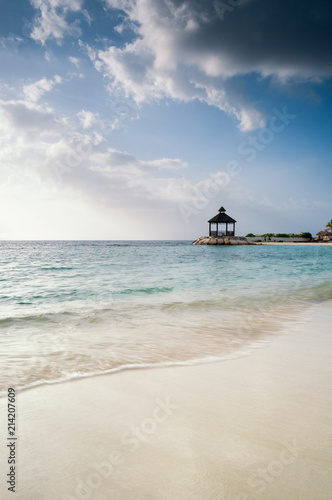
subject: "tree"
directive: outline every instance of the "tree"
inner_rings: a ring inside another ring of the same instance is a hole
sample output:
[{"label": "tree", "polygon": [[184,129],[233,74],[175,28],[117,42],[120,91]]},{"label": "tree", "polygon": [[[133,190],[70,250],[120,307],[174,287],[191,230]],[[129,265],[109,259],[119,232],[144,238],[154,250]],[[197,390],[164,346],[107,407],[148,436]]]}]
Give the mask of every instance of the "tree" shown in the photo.
[{"label": "tree", "polygon": [[264,238],[266,242],[267,239],[267,237],[269,241],[272,239],[270,238],[275,236],[274,233],[266,233],[262,235]]},{"label": "tree", "polygon": [[299,236],[303,238],[307,238],[311,240],[312,238],[312,234],[309,232],[304,232],[299,235]]},{"label": "tree", "polygon": [[326,227],[330,229],[331,233],[332,231],[332,219],[327,223]]}]

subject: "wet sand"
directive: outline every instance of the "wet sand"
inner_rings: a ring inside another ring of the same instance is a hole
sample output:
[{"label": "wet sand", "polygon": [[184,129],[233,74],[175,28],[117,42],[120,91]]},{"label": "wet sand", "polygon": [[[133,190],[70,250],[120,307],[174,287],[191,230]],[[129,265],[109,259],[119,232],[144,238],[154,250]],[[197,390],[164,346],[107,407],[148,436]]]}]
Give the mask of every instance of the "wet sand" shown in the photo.
[{"label": "wet sand", "polygon": [[[332,458],[332,366],[331,301],[317,307],[311,322],[301,325],[299,331],[276,336],[265,346],[249,355],[226,361],[193,366],[129,371],[27,390],[18,394],[18,473],[16,494],[6,491],[2,474],[0,497],[24,500],[73,500],[77,499],[120,500],[207,500],[246,500],[250,499],[289,500],[327,500],[331,498],[332,484],[331,466]],[[6,399],[1,399],[1,470],[7,472],[4,429]]]}]

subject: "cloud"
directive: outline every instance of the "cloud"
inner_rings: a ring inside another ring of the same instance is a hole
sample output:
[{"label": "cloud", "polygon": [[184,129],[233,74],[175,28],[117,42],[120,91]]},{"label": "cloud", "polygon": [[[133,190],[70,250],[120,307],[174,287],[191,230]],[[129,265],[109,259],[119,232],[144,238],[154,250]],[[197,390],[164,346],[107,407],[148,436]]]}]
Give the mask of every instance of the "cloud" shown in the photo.
[{"label": "cloud", "polygon": [[[227,175],[222,170],[211,175],[203,174],[200,180],[191,179],[188,164],[180,158],[139,158],[129,152],[113,148],[104,134],[102,117],[97,113],[83,110],[71,119],[57,114],[52,108],[30,101],[0,100],[0,162],[2,166],[2,185],[5,192],[7,183],[12,197],[20,198],[22,192],[29,191],[29,198],[37,197],[42,205],[51,199],[62,211],[63,200],[76,200],[77,205],[102,214],[111,213],[113,222],[118,220],[118,212],[125,214],[132,209],[135,213],[127,217],[138,224],[142,213],[156,221],[163,217],[166,225],[172,212],[172,224],[182,224],[193,216],[204,217],[202,210],[210,211],[213,203],[222,195],[224,200],[231,198],[235,205],[247,207],[256,206],[255,197],[236,183],[227,181]],[[286,213],[286,208],[277,204],[265,197],[260,203],[267,209]],[[303,201],[298,208],[292,199],[287,204],[293,212],[303,209]]]},{"label": "cloud", "polygon": [[118,115],[111,119],[109,118],[102,119],[99,113],[95,113],[88,111],[83,110],[76,114],[83,129],[84,130],[93,130],[98,133],[102,133],[104,134],[111,130],[114,130],[120,127],[121,123],[121,120]]},{"label": "cloud", "polygon": [[92,49],[89,45],[85,43],[81,40],[79,40],[78,43],[81,50],[87,54],[91,61],[95,61],[95,60],[97,56],[96,51]]},{"label": "cloud", "polygon": [[46,92],[50,92],[56,85],[67,83],[76,78],[83,79],[85,75],[82,73],[70,72],[64,77],[57,75],[50,79],[44,77],[37,81],[23,86],[23,94],[26,100],[33,102],[37,102]]},{"label": "cloud", "polygon": [[[280,81],[299,80],[318,80],[332,76],[331,54],[332,46],[332,33],[330,29],[332,8],[322,1],[314,2],[296,0],[290,4],[274,0],[267,2],[263,0],[255,0],[230,3],[210,0],[203,2],[195,0],[107,0],[108,7],[123,10],[137,35],[133,41],[121,47],[112,46],[97,53],[90,48],[95,67],[110,77],[112,91],[121,89],[127,97],[131,97],[139,104],[147,101],[169,98],[186,102],[197,99],[219,108],[237,119],[242,130],[247,131],[264,126],[266,119],[265,113],[244,99],[232,85],[232,78],[250,74],[257,75],[261,78],[272,77]],[[221,14],[221,7],[226,4],[230,8]],[[117,31],[121,31],[122,22]]]},{"label": "cloud", "polygon": [[197,190],[205,181],[195,183],[186,178],[183,173],[188,164],[179,158],[170,158],[140,159],[129,153],[112,148],[103,135],[102,129],[97,132],[94,128],[100,119],[99,115],[81,111],[78,122],[63,116],[57,116],[51,108],[29,101],[0,101],[0,160],[3,167],[15,171],[18,177],[20,171],[33,178],[38,178],[41,186],[51,186],[61,192],[64,188],[89,199],[95,203],[103,203],[111,207],[125,207],[134,202],[151,208],[161,203],[177,208],[177,204],[191,201]]},{"label": "cloud", "polygon": [[79,26],[79,20],[69,23],[66,19],[68,12],[77,12],[81,10],[83,0],[30,0],[31,4],[40,11],[39,17],[36,18],[34,28],[31,33],[31,38],[43,45],[49,39],[55,39],[60,44],[64,36],[78,36],[81,34],[81,30]]},{"label": "cloud", "polygon": [[78,68],[80,63],[80,59],[79,59],[75,57],[70,56],[69,59],[70,62],[73,63],[76,67],[77,68]]},{"label": "cloud", "polygon": [[46,79],[45,77],[38,81],[34,83],[27,85],[23,87],[23,91],[25,98],[30,101],[34,102],[38,101],[43,94],[50,91],[56,84],[60,84],[64,81],[59,75],[55,75],[53,79]]},{"label": "cloud", "polygon": [[0,44],[3,48],[12,50],[17,53],[19,47],[22,43],[26,43],[26,40],[25,40],[21,37],[13,33],[9,33],[6,37],[0,37]]},{"label": "cloud", "polygon": [[82,13],[85,19],[89,26],[90,26],[93,20],[92,16],[89,13],[85,8],[84,10],[83,8]]},{"label": "cloud", "polygon": [[18,100],[12,100],[8,101],[0,100],[0,131],[18,142],[22,142],[23,138],[36,139],[42,136],[63,133],[67,125],[65,118],[57,118],[54,112],[51,108],[39,105],[33,102]]},{"label": "cloud", "polygon": [[78,118],[79,118],[84,129],[96,128],[103,129],[104,127],[103,121],[100,118],[100,117],[99,113],[93,113],[89,111],[82,110],[82,111],[78,113]]},{"label": "cloud", "polygon": [[185,168],[189,165],[188,164],[179,159],[162,158],[160,159],[143,162],[140,163],[142,163],[149,167],[155,168],[159,170],[176,170],[180,169]]}]

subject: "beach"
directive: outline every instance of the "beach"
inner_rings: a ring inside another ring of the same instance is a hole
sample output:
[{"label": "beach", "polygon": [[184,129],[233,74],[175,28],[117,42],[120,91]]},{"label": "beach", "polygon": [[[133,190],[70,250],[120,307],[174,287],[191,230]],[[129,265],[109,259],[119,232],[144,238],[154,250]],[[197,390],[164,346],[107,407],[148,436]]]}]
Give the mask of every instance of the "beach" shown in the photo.
[{"label": "beach", "polygon": [[332,213],[331,190],[332,4],[322,0],[302,2],[250,0],[21,0],[1,3],[0,52],[2,75],[0,79],[0,193],[0,500],[332,500]]},{"label": "beach", "polygon": [[[96,499],[214,499],[330,499],[332,484],[330,468],[332,457],[331,441],[332,417],[332,378],[330,316],[332,302],[328,301],[318,306],[309,322],[301,326],[298,332],[285,333],[274,338],[262,348],[249,355],[230,360],[184,367],[132,370],[76,381],[34,388],[20,392],[18,396],[19,429],[17,499],[28,500],[91,498]],[[3,491],[0,498],[12,498],[11,493]],[[5,399],[1,398],[2,414]]]},{"label": "beach", "polygon": [[[189,242],[150,241],[144,242],[70,241],[64,242],[5,242],[1,243],[2,296],[5,307],[0,310],[0,341],[1,363],[0,381],[1,443],[0,464],[3,475],[0,498],[12,499],[11,483],[6,483],[7,473],[14,486],[15,498],[22,500],[122,500],[211,499],[240,500],[329,499],[332,484],[330,480],[332,412],[331,341],[332,270],[331,247],[319,245],[192,246]],[[15,391],[13,432],[7,425],[7,390]],[[11,469],[8,460],[13,458],[15,468]]]}]

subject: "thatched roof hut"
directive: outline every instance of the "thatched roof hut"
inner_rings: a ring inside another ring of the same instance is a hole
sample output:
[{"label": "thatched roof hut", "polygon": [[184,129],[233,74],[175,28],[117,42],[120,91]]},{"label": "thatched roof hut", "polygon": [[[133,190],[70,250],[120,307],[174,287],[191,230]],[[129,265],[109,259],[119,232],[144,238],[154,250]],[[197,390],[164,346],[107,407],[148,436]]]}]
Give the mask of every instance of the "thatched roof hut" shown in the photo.
[{"label": "thatched roof hut", "polygon": [[320,231],[315,235],[319,238],[317,239],[323,239],[321,240],[327,241],[331,239],[332,239],[332,235],[331,231],[327,230],[322,230],[324,231]]}]

